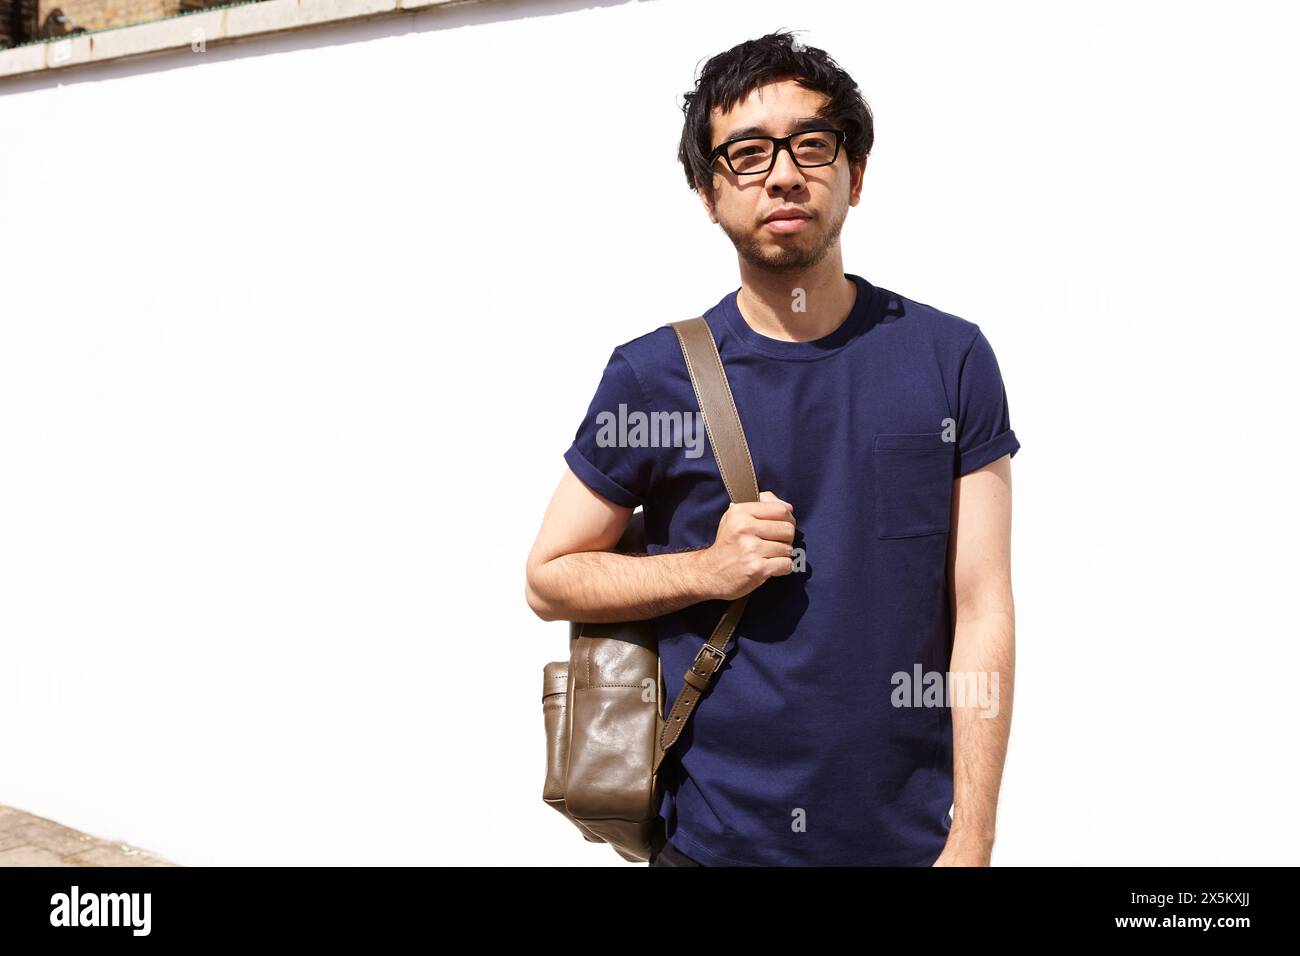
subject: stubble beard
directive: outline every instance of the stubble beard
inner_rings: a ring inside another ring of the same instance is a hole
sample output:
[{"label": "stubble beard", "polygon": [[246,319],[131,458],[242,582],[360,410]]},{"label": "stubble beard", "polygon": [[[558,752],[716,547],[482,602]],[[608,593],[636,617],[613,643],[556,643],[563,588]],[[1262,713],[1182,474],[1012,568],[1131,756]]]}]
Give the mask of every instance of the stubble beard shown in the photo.
[{"label": "stubble beard", "polygon": [[847,214],[847,207],[837,213],[813,244],[809,245],[803,233],[780,239],[775,245],[761,237],[765,226],[761,224],[757,230],[741,233],[730,228],[719,218],[719,224],[745,262],[765,272],[781,274],[799,274],[819,264],[838,242]]}]

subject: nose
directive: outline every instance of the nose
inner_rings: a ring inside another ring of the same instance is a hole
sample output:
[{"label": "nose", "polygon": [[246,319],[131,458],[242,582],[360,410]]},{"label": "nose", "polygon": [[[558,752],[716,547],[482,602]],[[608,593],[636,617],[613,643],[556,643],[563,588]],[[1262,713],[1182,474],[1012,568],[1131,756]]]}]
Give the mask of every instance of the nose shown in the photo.
[{"label": "nose", "polygon": [[803,183],[802,170],[794,160],[792,149],[789,143],[779,145],[773,158],[773,164],[768,175],[768,183],[798,185]]}]

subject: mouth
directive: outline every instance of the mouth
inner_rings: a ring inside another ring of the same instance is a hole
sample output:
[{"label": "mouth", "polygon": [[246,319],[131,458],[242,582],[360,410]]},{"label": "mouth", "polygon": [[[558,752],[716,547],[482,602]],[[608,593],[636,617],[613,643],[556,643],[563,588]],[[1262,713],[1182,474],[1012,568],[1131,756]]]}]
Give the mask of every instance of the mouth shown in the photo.
[{"label": "mouth", "polygon": [[800,213],[777,213],[763,221],[765,228],[772,232],[779,234],[791,234],[803,231],[810,220],[808,216]]}]

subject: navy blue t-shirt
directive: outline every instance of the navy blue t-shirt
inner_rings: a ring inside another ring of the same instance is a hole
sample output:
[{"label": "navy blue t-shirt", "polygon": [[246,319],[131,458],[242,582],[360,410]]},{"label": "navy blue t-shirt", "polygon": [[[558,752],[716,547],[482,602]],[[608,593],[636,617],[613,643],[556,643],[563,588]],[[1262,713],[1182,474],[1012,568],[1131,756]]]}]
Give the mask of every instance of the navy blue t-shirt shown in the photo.
[{"label": "navy blue t-shirt", "polygon": [[[944,847],[953,799],[951,711],[945,706],[897,707],[898,674],[947,673],[953,645],[946,566],[954,479],[1018,450],[996,356],[977,325],[846,274],[858,287],[848,319],[826,337],[804,342],[777,340],[754,331],[738,312],[735,289],[704,315],[714,335],[749,445],[759,487],[792,504],[800,559],[793,574],[768,579],[752,593],[723,665],[663,767],[665,834],[683,852],[707,865],[931,865]],[[684,426],[699,409],[676,335],[667,324],[615,348],[565,461],[588,487],[618,505],[644,508],[648,552],[655,554],[710,546],[729,499],[706,438],[693,443],[691,429],[637,429],[635,412],[677,412]],[[728,604],[713,599],[656,619],[667,709],[682,687],[682,678]]]}]

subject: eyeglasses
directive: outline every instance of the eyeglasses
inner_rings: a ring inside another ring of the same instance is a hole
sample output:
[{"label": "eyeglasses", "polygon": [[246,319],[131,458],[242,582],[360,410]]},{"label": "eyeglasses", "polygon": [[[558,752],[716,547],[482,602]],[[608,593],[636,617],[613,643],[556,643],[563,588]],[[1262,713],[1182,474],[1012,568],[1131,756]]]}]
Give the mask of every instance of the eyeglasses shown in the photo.
[{"label": "eyeglasses", "polygon": [[796,165],[807,168],[831,165],[836,159],[846,135],[844,131],[832,128],[801,131],[785,137],[746,137],[721,144],[709,154],[710,165],[721,155],[735,175],[753,175],[767,173],[773,166],[777,152],[786,147]]}]

